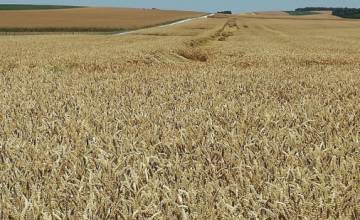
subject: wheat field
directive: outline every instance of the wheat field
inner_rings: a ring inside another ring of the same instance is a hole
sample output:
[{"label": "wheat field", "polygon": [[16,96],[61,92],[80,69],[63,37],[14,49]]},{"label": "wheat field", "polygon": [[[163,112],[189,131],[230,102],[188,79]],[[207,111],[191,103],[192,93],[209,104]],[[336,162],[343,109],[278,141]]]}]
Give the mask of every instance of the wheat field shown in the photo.
[{"label": "wheat field", "polygon": [[260,19],[255,16],[216,16],[171,27],[150,29],[123,36],[74,36],[70,35],[0,36],[0,211],[0,218],[5,219],[276,219],[360,219],[360,213],[360,61],[359,21],[338,20],[276,19]]},{"label": "wheat field", "polygon": [[20,10],[0,11],[0,31],[4,32],[5,31],[9,32],[20,31],[25,32],[30,31],[35,32],[44,30],[49,32],[58,30],[62,31],[66,30],[71,31],[91,30],[104,31],[123,30],[136,29],[165,23],[188,18],[201,16],[205,14],[200,12],[183,11],[148,9],[126,8],[105,8],[88,7],[84,8],[59,9],[53,10]]}]

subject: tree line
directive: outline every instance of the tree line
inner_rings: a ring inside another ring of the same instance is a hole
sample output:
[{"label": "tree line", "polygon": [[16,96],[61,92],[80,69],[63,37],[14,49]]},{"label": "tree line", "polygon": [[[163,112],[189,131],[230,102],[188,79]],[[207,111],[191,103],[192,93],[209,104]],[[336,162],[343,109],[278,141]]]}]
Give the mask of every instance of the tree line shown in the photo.
[{"label": "tree line", "polygon": [[226,10],[228,11],[219,11],[216,13],[223,14],[232,14],[232,11]]}]

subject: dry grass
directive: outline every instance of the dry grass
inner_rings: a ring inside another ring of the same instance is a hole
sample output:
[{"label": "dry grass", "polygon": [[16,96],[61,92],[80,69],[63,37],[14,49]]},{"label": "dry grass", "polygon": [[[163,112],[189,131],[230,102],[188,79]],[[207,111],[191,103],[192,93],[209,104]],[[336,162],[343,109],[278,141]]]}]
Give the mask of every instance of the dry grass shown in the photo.
[{"label": "dry grass", "polygon": [[[4,36],[0,37],[0,174],[0,218],[27,219],[275,219],[359,219],[360,189],[360,94],[359,31],[357,22],[252,19],[240,17],[230,25],[228,19],[208,19],[167,29],[169,34],[165,36],[148,35],[108,36]],[[188,49],[205,51],[208,57],[207,62],[195,62],[177,55],[175,51]],[[216,34],[224,30],[233,32],[225,41],[217,41]],[[191,32],[192,36],[178,36],[183,32]],[[164,28],[150,31],[165,33]]]},{"label": "dry grass", "polygon": [[204,13],[180,11],[173,11],[142,9],[116,8],[76,8],[74,9],[44,10],[14,11],[0,11],[0,29],[15,30],[16,28],[21,30],[26,29],[32,30],[47,29],[55,28],[62,29],[66,28],[71,29],[81,28],[86,29],[135,29],[154,25],[191,17],[195,17],[203,15]]}]

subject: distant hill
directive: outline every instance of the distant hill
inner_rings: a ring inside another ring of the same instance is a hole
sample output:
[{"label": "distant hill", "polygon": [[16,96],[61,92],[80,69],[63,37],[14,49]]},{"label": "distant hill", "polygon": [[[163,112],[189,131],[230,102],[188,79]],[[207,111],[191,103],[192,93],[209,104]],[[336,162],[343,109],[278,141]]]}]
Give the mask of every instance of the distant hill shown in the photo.
[{"label": "distant hill", "polygon": [[58,9],[62,9],[79,8],[83,8],[83,6],[74,6],[56,5],[40,5],[22,4],[0,4],[0,10],[43,10]]},{"label": "distant hill", "polygon": [[319,14],[319,13],[312,11],[298,11],[294,10],[296,11],[284,11],[290,15],[297,16],[311,15],[318,14]]},{"label": "distant hill", "polygon": [[332,15],[344,18],[359,19],[360,19],[360,9],[358,8],[341,8],[323,7],[308,7],[304,8],[301,8],[295,9],[295,12],[298,13],[302,13],[316,11],[332,11]]}]

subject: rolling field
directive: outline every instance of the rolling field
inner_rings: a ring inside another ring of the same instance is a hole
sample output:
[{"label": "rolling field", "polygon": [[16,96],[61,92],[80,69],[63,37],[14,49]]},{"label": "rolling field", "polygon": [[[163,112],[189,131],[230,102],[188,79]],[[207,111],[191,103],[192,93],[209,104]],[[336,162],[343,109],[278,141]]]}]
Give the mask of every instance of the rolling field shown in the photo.
[{"label": "rolling field", "polygon": [[321,19],[317,20],[306,20],[303,16],[290,19],[260,19],[255,16],[237,16],[200,19],[174,27],[146,29],[124,36],[76,36],[70,35],[0,36],[0,193],[0,219],[197,219],[360,219],[360,60],[359,21]]},{"label": "rolling field", "polygon": [[7,10],[5,11],[12,10],[44,10],[63,9],[80,8],[84,8],[81,6],[75,6],[57,5],[31,5],[22,4],[24,5],[18,4],[0,4],[0,10]]},{"label": "rolling field", "polygon": [[180,11],[173,11],[145,9],[115,8],[73,8],[71,9],[43,10],[0,10],[0,32],[85,32],[109,32],[142,28],[166,23],[183,19],[204,15],[205,13]]},{"label": "rolling field", "polygon": [[264,12],[246,13],[241,15],[243,19],[244,18],[246,17],[256,19],[254,18],[261,19],[266,19],[297,20],[322,20],[320,21],[329,20],[342,20],[342,18],[335,16],[333,16],[331,11],[309,11],[305,12],[287,11],[271,11],[269,12]]}]

